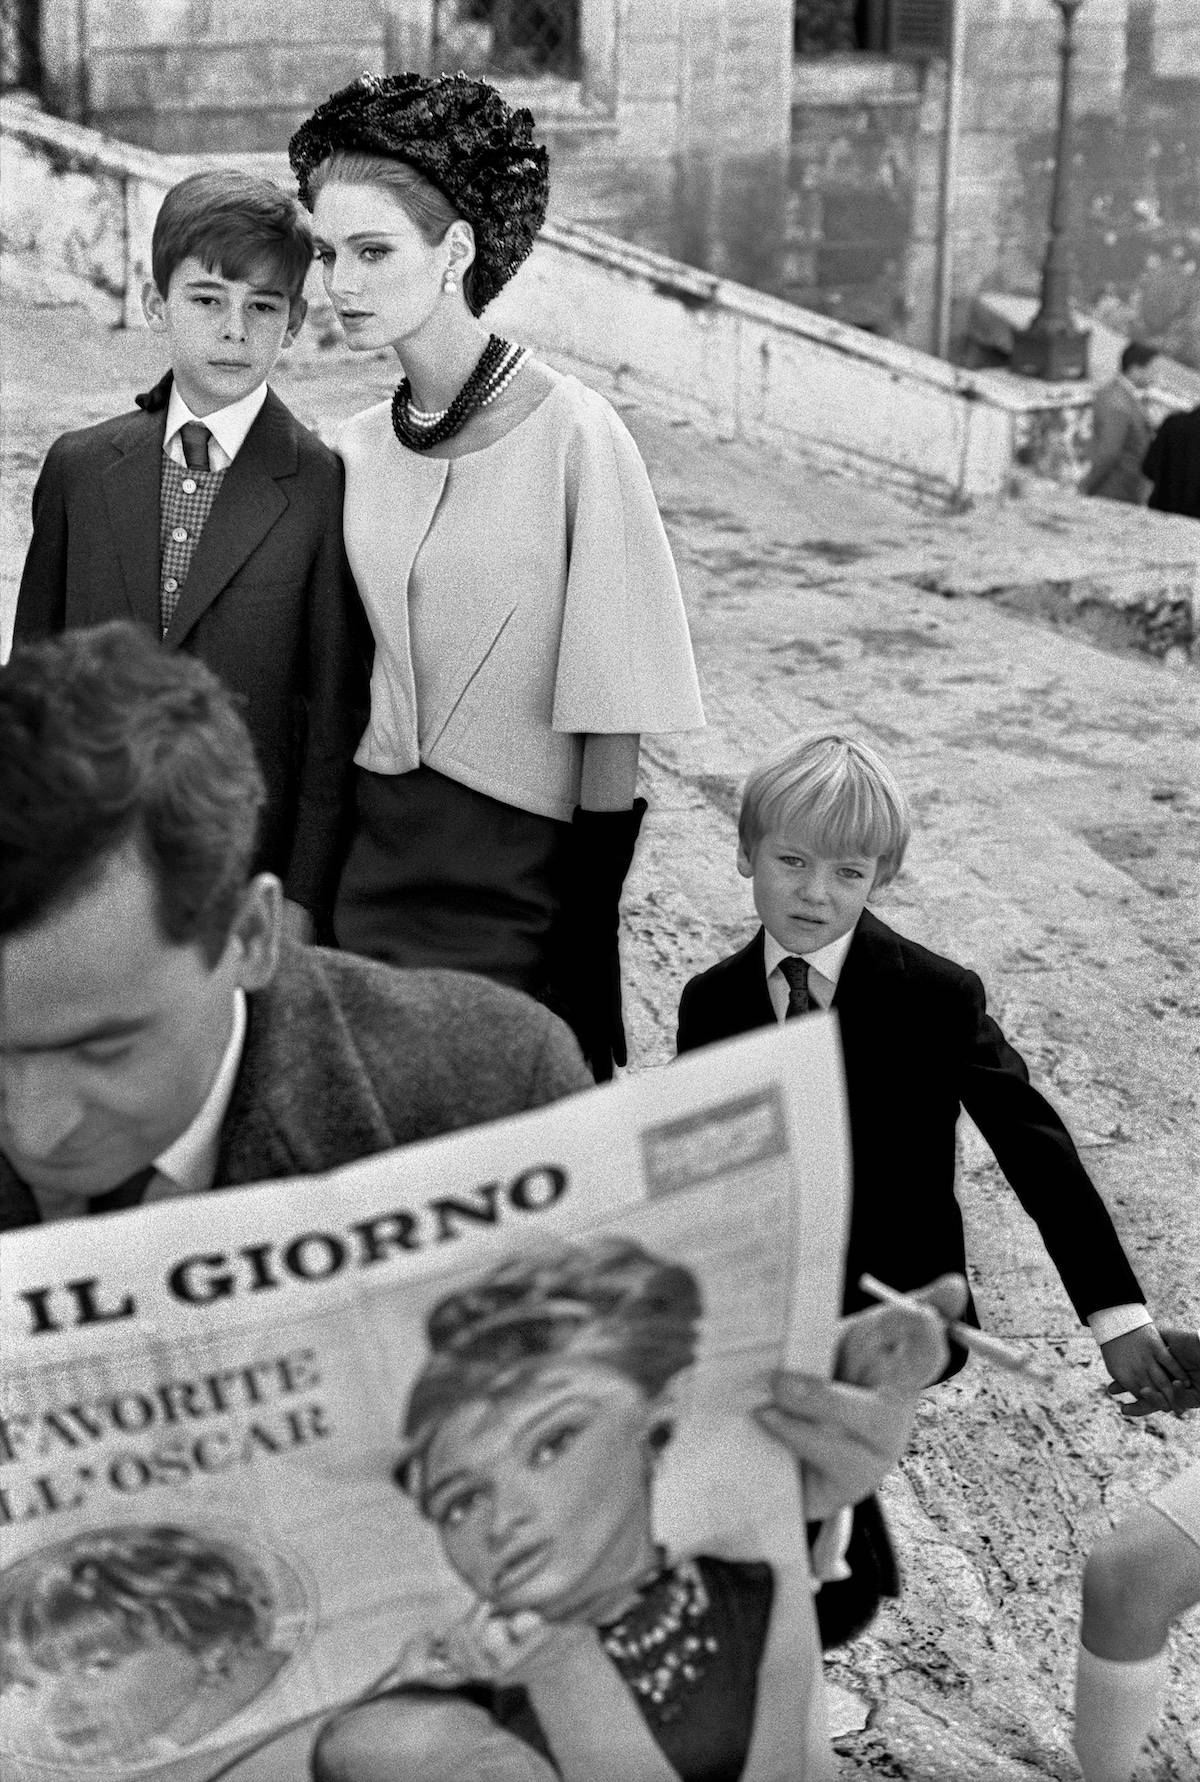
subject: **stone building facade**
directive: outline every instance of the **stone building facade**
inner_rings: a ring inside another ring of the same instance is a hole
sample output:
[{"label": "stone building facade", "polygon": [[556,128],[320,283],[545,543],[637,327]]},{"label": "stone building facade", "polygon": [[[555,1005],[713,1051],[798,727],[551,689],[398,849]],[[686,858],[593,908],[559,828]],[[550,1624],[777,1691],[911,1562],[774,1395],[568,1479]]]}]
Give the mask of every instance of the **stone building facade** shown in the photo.
[{"label": "stone building facade", "polygon": [[[358,71],[461,66],[489,74],[532,110],[552,149],[555,211],[882,334],[928,348],[935,339],[939,273],[952,280],[954,332],[961,339],[972,300],[979,291],[1035,292],[1044,244],[1055,131],[1061,15],[1054,0],[335,0],[14,0],[49,104],[146,148],[185,153],[277,150],[310,106]],[[1123,327],[1154,331],[1187,356],[1200,358],[1200,0],[1084,0],[1078,12],[1074,180],[1079,298]],[[953,4],[961,7],[962,106],[951,154],[947,155],[948,54]]]}]

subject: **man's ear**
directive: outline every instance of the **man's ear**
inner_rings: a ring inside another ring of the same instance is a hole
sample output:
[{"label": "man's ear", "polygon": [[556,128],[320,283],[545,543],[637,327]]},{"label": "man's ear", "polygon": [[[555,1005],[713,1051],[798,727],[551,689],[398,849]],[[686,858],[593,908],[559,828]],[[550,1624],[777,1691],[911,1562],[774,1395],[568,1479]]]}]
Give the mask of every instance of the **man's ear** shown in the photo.
[{"label": "man's ear", "polygon": [[754,869],[752,860],[743,843],[739,840],[737,852],[737,870],[741,877],[749,879],[753,877]]},{"label": "man's ear", "polygon": [[165,299],[153,280],[147,280],[143,286],[141,296],[143,313],[150,328],[161,332],[166,326]]},{"label": "man's ear", "polygon": [[235,972],[237,984],[247,992],[263,988],[273,977],[278,966],[283,922],[283,895],[280,880],[271,873],[260,873],[251,880],[244,893],[242,903],[231,931],[229,944],[237,950]]},{"label": "man's ear", "polygon": [[308,311],[307,300],[301,295],[290,305],[288,326],[283,338],[281,350],[287,350],[293,344],[303,325]]}]

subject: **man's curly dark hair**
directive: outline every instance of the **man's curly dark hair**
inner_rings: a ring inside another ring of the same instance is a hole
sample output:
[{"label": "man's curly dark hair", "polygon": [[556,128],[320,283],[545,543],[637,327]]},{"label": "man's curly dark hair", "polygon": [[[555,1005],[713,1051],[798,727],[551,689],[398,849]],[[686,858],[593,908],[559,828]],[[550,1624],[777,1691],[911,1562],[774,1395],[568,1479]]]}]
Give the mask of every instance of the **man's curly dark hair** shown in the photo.
[{"label": "man's curly dark hair", "polygon": [[121,850],[132,847],[146,864],[156,889],[160,932],[172,944],[197,944],[210,965],[220,958],[249,876],[265,789],[248,732],[223,685],[200,661],[184,653],[164,652],[142,626],[116,621],[37,643],[18,645],[0,672],[0,937],[31,927],[94,885]]}]

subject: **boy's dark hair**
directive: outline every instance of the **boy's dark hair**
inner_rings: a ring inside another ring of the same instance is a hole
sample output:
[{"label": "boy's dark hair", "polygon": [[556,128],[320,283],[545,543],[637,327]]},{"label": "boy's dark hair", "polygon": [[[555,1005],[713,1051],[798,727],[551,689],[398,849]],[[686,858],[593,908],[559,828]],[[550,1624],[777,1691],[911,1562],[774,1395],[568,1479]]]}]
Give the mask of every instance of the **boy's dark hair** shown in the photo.
[{"label": "boy's dark hair", "polygon": [[1158,349],[1142,341],[1134,340],[1128,343],[1121,354],[1120,368],[1123,373],[1136,368],[1148,365],[1158,356]]},{"label": "boy's dark hair", "polygon": [[157,214],[152,237],[152,276],[159,293],[166,298],[173,273],[184,259],[193,255],[209,270],[230,279],[249,280],[267,269],[286,294],[290,305],[297,303],[313,258],[311,222],[297,200],[269,179],[234,167],[191,174],[169,190]]},{"label": "boy's dark hair", "polygon": [[164,653],[145,629],[121,620],[17,648],[0,671],[0,937],[28,928],[88,889],[122,850],[132,846],[143,860],[156,888],[160,934],[172,944],[196,944],[210,967],[221,957],[249,875],[266,791],[248,732],[221,683],[200,661],[183,653]]}]

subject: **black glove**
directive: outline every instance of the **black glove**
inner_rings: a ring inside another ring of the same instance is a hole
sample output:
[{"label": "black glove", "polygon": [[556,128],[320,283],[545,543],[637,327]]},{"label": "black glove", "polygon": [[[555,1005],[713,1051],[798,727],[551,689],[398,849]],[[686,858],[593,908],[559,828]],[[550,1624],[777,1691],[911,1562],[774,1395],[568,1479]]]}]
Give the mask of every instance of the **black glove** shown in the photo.
[{"label": "black glove", "polygon": [[627,1059],[622,1010],[618,938],[620,897],[647,804],[639,797],[628,810],[596,811],[575,808],[563,865],[562,902],[549,1003],[571,1026],[597,1082],[610,1080],[616,1065],[625,1066]]}]

